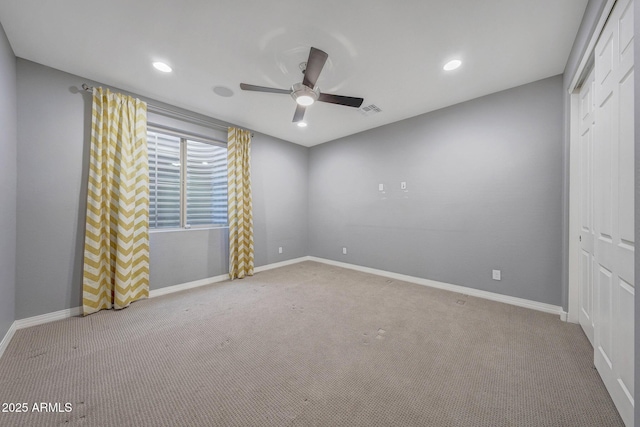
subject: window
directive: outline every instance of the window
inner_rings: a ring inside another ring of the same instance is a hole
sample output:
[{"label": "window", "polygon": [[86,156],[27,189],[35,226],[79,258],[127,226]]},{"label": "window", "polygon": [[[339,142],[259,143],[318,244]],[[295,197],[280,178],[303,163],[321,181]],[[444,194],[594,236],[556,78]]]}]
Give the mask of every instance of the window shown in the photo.
[{"label": "window", "polygon": [[225,145],[212,141],[198,140],[188,135],[179,135],[151,128],[148,132],[149,175],[150,181],[150,214],[149,221],[151,229],[184,228],[227,225],[227,151]]}]

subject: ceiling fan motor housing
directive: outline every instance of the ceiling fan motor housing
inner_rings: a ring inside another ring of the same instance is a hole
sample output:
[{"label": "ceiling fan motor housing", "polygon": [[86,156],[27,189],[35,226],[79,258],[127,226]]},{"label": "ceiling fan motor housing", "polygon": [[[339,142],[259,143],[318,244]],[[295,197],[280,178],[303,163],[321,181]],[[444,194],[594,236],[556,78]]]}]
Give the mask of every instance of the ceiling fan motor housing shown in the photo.
[{"label": "ceiling fan motor housing", "polygon": [[311,88],[307,86],[302,83],[295,83],[292,87],[291,91],[291,95],[294,100],[300,105],[307,106],[312,104],[317,101],[320,93],[318,88]]}]

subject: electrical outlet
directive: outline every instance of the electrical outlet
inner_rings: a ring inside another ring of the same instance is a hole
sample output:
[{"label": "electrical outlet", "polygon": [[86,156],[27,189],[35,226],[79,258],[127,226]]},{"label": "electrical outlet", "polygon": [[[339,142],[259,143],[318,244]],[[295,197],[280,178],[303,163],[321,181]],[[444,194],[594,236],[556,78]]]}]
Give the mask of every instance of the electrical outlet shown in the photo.
[{"label": "electrical outlet", "polygon": [[501,270],[492,270],[492,276],[493,280],[501,281]]},{"label": "electrical outlet", "polygon": [[281,254],[283,253],[283,248],[281,247],[278,248],[278,253]]},{"label": "electrical outlet", "polygon": [[347,253],[347,248],[345,247],[343,247],[342,252],[345,256]]}]

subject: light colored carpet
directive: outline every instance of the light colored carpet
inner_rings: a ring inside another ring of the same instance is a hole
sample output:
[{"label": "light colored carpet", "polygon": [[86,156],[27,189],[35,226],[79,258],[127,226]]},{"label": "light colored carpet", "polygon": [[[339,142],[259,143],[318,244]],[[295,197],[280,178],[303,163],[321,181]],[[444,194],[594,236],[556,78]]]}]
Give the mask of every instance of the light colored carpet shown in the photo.
[{"label": "light colored carpet", "polygon": [[[29,413],[14,414],[0,413],[0,425],[5,426],[487,426],[619,426],[623,424],[592,363],[592,349],[578,325],[563,323],[557,316],[312,262],[305,262],[265,272],[246,279],[212,285],[139,302],[120,312],[104,311],[85,318],[75,318],[17,331],[0,362],[0,402],[29,403]],[[70,413],[31,413],[34,402],[72,403]]]}]

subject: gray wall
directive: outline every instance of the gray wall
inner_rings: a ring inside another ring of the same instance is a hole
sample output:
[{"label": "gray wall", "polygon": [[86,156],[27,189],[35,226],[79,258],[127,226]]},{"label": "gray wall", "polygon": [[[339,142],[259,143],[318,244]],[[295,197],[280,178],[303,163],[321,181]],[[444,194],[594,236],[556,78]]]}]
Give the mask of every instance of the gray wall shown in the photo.
[{"label": "gray wall", "polygon": [[[307,194],[308,186],[309,148],[265,136],[258,138],[257,134],[252,143],[252,177],[255,261],[257,266],[279,262],[308,255],[308,199]],[[278,247],[283,247],[283,253],[278,255]]]},{"label": "gray wall", "polygon": [[[562,76],[549,78],[314,147],[310,150],[309,219],[309,242],[311,255],[528,299],[557,305],[561,304],[562,215]],[[492,281],[491,269],[502,269],[502,281]],[[400,181],[407,181],[407,192],[400,191]],[[378,191],[378,183],[385,184],[385,194]],[[342,255],[342,246],[348,247],[348,255]]]},{"label": "gray wall", "polygon": [[[29,61],[17,59],[18,126],[17,269],[16,318],[21,319],[81,305],[81,286],[87,162],[90,127],[90,95],[77,90],[82,83],[96,84],[83,78],[58,71]],[[253,201],[257,220],[255,226],[256,266],[307,255],[307,210],[306,187],[307,149],[256,133],[253,142]],[[227,273],[227,229],[209,229],[170,232],[153,232],[150,237],[151,290]],[[286,248],[282,255],[277,254],[278,245]]]},{"label": "gray wall", "polygon": [[88,112],[82,95],[70,91],[72,77],[18,58],[17,65],[18,117],[17,277],[16,300],[16,318],[20,319],[78,306],[81,300],[80,284],[81,280],[83,231],[78,222],[85,212],[86,185],[82,182],[84,161],[87,153],[83,142],[88,134],[84,121]]},{"label": "gray wall", "polygon": [[16,59],[6,37],[4,30],[0,24],[0,190],[0,335],[1,342],[15,319],[16,258],[16,187],[17,173],[16,166],[17,138],[16,75]]}]

